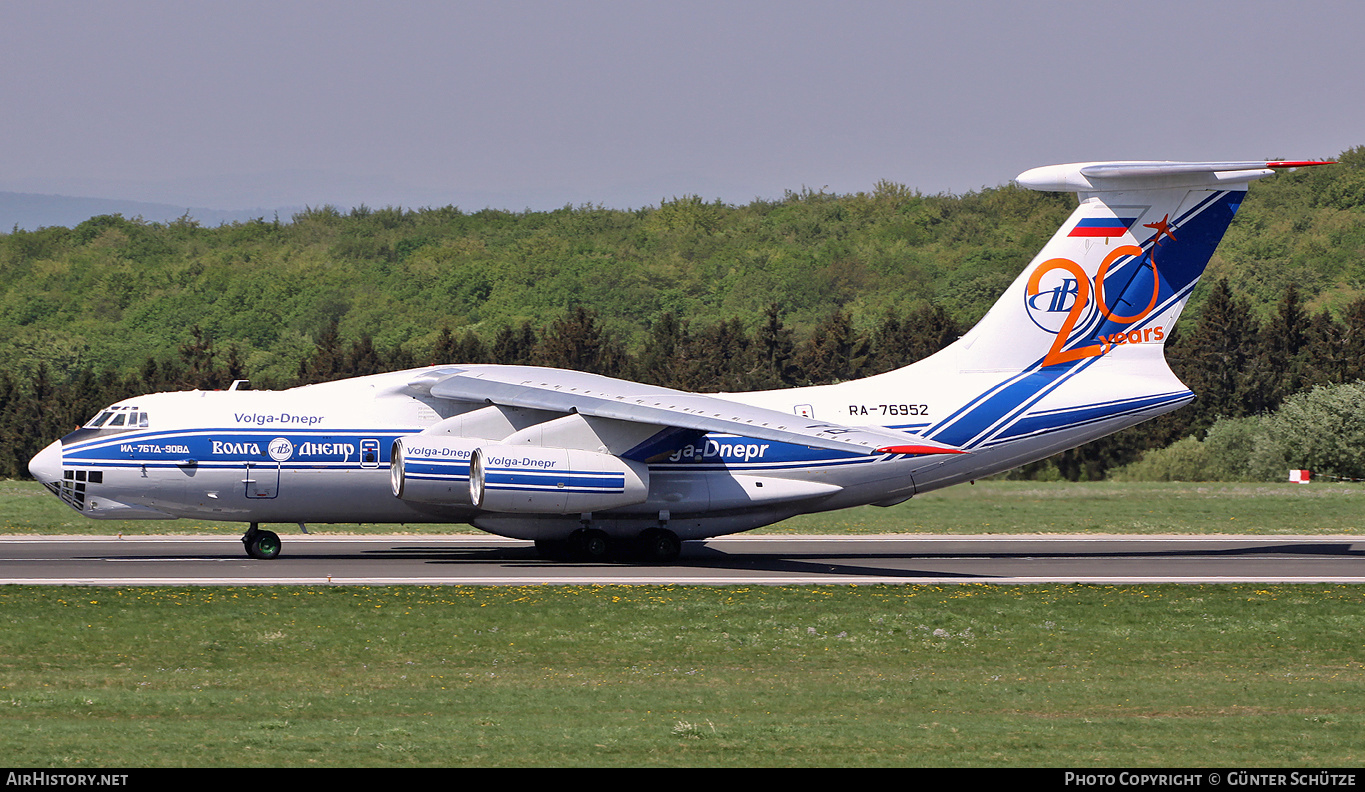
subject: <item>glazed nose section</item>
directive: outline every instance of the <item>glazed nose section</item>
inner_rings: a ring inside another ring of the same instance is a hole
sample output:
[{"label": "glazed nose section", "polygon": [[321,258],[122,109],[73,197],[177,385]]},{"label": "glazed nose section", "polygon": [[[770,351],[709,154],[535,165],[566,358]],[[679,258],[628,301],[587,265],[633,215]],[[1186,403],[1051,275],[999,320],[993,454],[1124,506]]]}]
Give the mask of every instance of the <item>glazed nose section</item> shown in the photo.
[{"label": "glazed nose section", "polygon": [[58,483],[62,477],[63,451],[61,441],[57,440],[50,444],[31,459],[29,463],[29,470],[35,479],[44,484]]}]

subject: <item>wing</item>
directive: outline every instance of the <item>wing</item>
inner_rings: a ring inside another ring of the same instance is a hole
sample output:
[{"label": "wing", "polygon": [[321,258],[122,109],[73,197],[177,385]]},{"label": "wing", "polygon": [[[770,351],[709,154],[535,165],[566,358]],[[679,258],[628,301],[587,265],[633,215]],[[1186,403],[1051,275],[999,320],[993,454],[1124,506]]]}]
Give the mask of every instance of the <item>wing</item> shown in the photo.
[{"label": "wing", "polygon": [[950,454],[966,452],[913,434],[881,427],[851,427],[819,421],[774,410],[747,405],[716,396],[686,392],[587,373],[540,367],[487,365],[429,370],[410,382],[408,386],[439,398],[587,415],[659,426],[723,433],[839,451],[860,453]]}]

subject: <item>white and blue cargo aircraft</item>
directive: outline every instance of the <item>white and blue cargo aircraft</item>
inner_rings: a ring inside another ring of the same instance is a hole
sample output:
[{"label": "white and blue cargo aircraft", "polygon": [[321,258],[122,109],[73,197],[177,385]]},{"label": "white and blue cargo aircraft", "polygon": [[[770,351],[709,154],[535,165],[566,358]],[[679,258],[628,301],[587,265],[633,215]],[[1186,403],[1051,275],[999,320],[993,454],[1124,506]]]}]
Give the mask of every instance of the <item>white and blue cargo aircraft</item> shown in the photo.
[{"label": "white and blue cargo aircraft", "polygon": [[997,473],[1085,443],[1179,407],[1195,397],[1170,371],[1163,354],[1165,340],[1253,180],[1317,162],[1098,162],[1035,168],[1017,178],[1025,188],[1078,193],[1079,206],[983,319],[949,348],[904,368],[856,381],[775,391],[702,395],[573,371],[504,365],[442,365],[269,392],[238,389],[151,394],[118,402],[32,458],[30,473],[80,513],[95,519],[209,519],[249,523],[242,542],[254,558],[274,558],[282,544],[262,523],[355,522],[464,522],[496,534],[535,541],[545,555],[597,558],[628,544],[653,561],[676,558],[682,542],[744,531],[798,515],[868,504],[889,506],[923,492]]}]

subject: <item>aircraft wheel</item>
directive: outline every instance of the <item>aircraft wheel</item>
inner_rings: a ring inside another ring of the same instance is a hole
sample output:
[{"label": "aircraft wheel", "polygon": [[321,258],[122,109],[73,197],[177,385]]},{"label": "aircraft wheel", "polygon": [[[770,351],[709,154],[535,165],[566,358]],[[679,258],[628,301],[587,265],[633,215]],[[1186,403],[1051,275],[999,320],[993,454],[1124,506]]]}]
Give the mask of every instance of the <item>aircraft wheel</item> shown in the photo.
[{"label": "aircraft wheel", "polygon": [[282,546],[278,535],[271,531],[256,530],[245,542],[247,552],[251,557],[262,560],[273,559],[279,555]]},{"label": "aircraft wheel", "polygon": [[681,541],[675,533],[666,529],[653,528],[643,532],[640,537],[640,546],[646,561],[660,563],[672,562],[679,557],[681,550]]},{"label": "aircraft wheel", "polygon": [[588,560],[601,560],[606,558],[611,551],[611,540],[604,531],[593,529],[589,529],[582,532],[576,543],[581,555]]}]

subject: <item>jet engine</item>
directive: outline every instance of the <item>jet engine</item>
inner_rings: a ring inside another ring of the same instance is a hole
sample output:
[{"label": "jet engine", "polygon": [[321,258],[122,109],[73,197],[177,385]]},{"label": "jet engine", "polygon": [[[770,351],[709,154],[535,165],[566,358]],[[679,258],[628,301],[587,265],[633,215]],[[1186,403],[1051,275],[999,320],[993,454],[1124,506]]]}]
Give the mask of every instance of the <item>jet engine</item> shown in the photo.
[{"label": "jet engine", "polygon": [[568,514],[607,510],[644,502],[648,498],[649,474],[646,464],[599,452],[527,445],[484,445],[474,451],[469,464],[468,496],[475,506],[486,511],[513,513]]},{"label": "jet engine", "polygon": [[422,503],[470,505],[469,466],[472,453],[487,440],[434,435],[411,435],[397,438],[393,443],[391,457],[391,482],[393,495],[403,500]]}]

